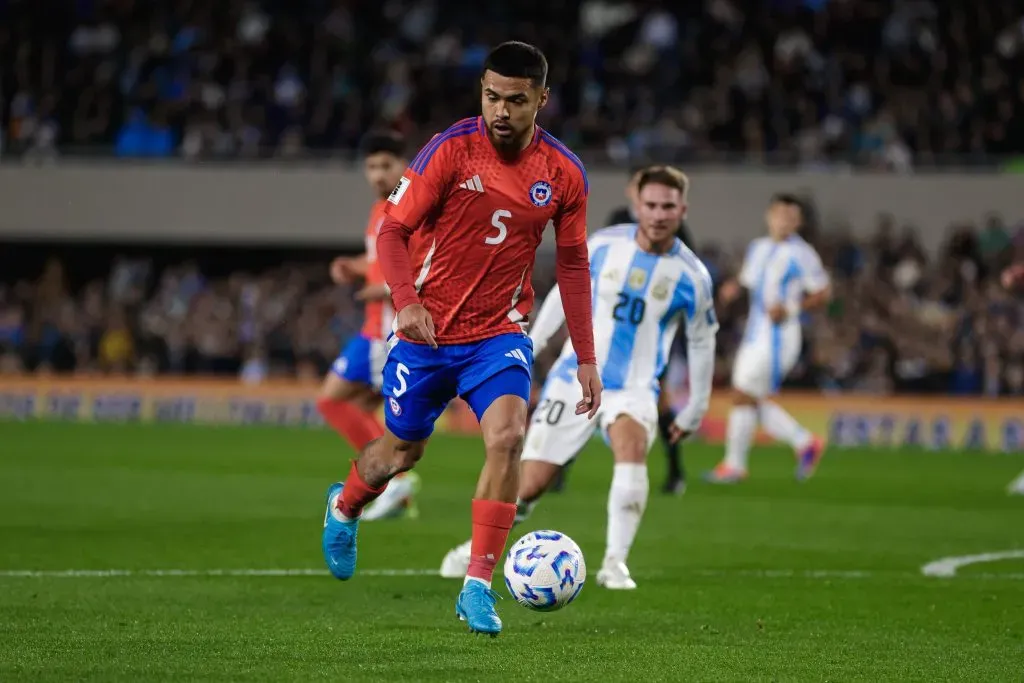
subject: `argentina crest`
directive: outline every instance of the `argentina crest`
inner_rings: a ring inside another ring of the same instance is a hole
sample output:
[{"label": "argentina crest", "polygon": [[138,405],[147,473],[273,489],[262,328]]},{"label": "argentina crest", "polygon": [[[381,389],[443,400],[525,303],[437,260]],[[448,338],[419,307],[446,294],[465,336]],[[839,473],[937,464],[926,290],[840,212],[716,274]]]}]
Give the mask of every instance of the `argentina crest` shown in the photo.
[{"label": "argentina crest", "polygon": [[667,298],[669,293],[670,281],[668,278],[660,278],[656,284],[653,287],[651,291],[654,298],[659,301]]},{"label": "argentina crest", "polygon": [[647,280],[647,274],[646,270],[640,267],[635,267],[630,270],[628,277],[628,283],[631,288],[638,290],[643,288]]}]

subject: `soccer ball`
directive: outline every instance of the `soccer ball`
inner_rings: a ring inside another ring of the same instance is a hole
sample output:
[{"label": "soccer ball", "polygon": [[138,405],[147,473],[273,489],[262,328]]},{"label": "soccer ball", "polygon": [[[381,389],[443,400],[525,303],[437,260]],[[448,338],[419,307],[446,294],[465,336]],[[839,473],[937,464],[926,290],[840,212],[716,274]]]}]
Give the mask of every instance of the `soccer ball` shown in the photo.
[{"label": "soccer ball", "polygon": [[571,603],[581,593],[586,577],[586,568],[583,555],[577,544],[568,535],[555,531],[545,530],[532,532],[524,536],[511,546],[507,555],[504,567],[505,582],[509,592],[519,603],[530,609],[540,611],[555,611]]}]

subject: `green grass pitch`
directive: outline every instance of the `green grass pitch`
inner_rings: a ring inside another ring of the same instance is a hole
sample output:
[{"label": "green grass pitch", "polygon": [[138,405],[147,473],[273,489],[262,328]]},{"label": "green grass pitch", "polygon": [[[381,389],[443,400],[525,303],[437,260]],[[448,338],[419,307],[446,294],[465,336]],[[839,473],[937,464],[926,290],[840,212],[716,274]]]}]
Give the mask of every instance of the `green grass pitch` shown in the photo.
[{"label": "green grass pitch", "polygon": [[[716,488],[694,481],[684,498],[653,495],[630,564],[640,588],[633,593],[609,592],[592,583],[604,546],[605,502],[611,467],[608,451],[595,442],[572,470],[567,492],[546,498],[528,524],[512,534],[549,527],[571,534],[587,556],[591,579],[575,604],[556,614],[532,613],[507,598],[498,603],[506,631],[497,639],[470,636],[453,615],[458,583],[427,575],[389,576],[386,570],[435,570],[446,550],[469,534],[469,503],[481,459],[479,442],[473,438],[436,437],[419,469],[423,479],[420,519],[366,523],[360,533],[360,574],[345,584],[324,576],[205,575],[206,570],[324,569],[319,547],[325,486],[345,474],[351,454],[329,431],[91,424],[0,423],[0,680],[160,681],[464,681],[1020,681],[1024,680],[1024,558],[972,565],[950,578],[922,577],[920,567],[937,558],[1024,549],[1024,499],[1006,497],[1003,487],[1024,464],[1022,457],[918,452],[841,451],[828,453],[816,478],[802,486],[792,480],[792,457],[780,449],[754,452],[752,480],[736,488]],[[688,448],[687,465],[696,474],[712,465],[720,450],[696,444]],[[60,576],[63,570],[132,570],[107,576]],[[661,483],[661,455],[652,455],[652,488]],[[146,573],[151,570],[184,570],[181,576]]]}]

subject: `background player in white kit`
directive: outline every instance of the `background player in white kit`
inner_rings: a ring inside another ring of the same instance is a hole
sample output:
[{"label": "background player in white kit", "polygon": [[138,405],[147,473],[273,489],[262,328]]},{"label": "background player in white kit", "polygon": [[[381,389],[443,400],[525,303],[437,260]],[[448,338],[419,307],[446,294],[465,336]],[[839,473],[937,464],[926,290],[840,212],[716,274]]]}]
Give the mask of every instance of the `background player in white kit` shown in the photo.
[{"label": "background player in white kit", "polygon": [[805,216],[800,202],[794,195],[780,194],[772,198],[766,213],[768,236],[755,239],[749,246],[737,282],[723,286],[722,297],[726,302],[737,297],[740,285],[750,291],[750,306],[744,338],[735,359],[732,380],[734,395],[728,422],[725,460],[704,477],[712,483],[735,483],[747,477],[749,451],[759,423],[772,437],[793,446],[798,461],[796,475],[800,481],[812,476],[824,451],[824,442],[809,432],[769,397],[777,393],[784,378],[797,362],[802,348],[801,313],[824,305],[830,297],[830,280],[815,250],[797,234]]},{"label": "background player in white kit", "polygon": [[[598,363],[605,389],[601,408],[594,421],[573,414],[579,388],[573,384],[576,358],[569,342],[550,372],[526,436],[521,468],[516,523],[523,521],[560,471],[578,454],[599,427],[614,454],[614,472],[608,500],[607,547],[597,582],[613,590],[637,587],[625,565],[647,503],[649,487],[646,459],[657,433],[659,379],[680,321],[685,321],[691,367],[689,403],[672,425],[672,438],[677,441],[698,428],[710,402],[714,365],[716,323],[711,278],[701,261],[674,235],[686,210],[687,178],[679,170],[668,167],[654,167],[644,172],[639,179],[638,224],[625,224],[600,230],[588,240],[594,296],[593,313]],[[530,333],[537,356],[564,322],[558,289],[549,293]],[[468,543],[451,550],[442,562],[442,577],[462,578],[469,558]]]}]

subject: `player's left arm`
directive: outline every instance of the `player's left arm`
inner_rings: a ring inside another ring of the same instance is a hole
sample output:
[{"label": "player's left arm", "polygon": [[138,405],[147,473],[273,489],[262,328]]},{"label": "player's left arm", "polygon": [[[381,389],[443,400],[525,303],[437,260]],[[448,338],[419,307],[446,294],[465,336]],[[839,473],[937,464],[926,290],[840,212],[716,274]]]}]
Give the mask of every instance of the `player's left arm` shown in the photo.
[{"label": "player's left arm", "polygon": [[799,312],[815,310],[827,304],[831,299],[832,293],[830,277],[825,269],[818,253],[812,248],[804,249],[798,259],[800,266],[804,296],[800,304]]},{"label": "player's left arm", "polygon": [[693,295],[691,304],[684,311],[687,337],[687,357],[689,380],[689,400],[685,408],[676,417],[669,431],[673,442],[687,437],[697,431],[710,405],[715,367],[716,334],[719,326],[715,313],[711,278],[705,269],[697,282],[692,283]]},{"label": "player's left arm", "polygon": [[587,194],[586,180],[582,170],[577,171],[573,166],[571,180],[561,207],[553,219],[556,233],[556,278],[559,286],[560,298],[569,335],[578,360],[578,377],[583,393],[583,400],[577,405],[576,414],[588,413],[588,418],[594,418],[601,403],[602,387],[596,363],[591,295],[592,291],[586,226]]}]

